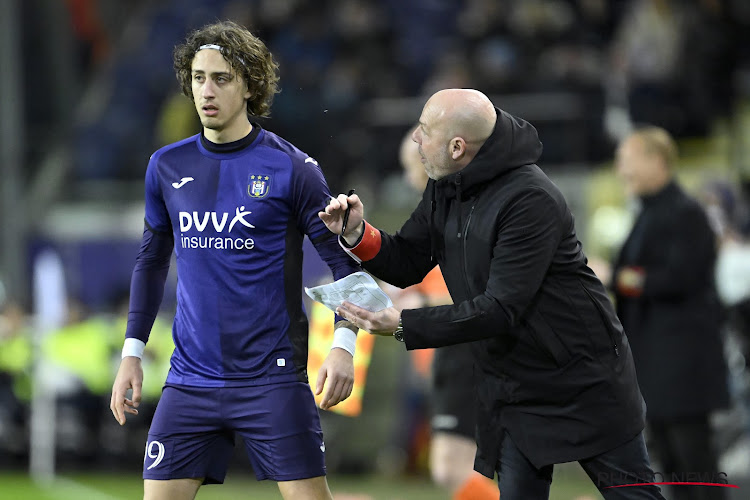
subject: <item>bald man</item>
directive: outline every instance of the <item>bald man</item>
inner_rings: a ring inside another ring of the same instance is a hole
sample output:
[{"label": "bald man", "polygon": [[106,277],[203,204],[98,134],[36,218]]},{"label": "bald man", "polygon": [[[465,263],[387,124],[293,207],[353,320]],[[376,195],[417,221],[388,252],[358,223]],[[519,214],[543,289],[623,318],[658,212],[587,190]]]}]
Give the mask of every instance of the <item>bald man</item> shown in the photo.
[{"label": "bald man", "polygon": [[338,195],[319,215],[330,231],[340,235],[344,210],[351,208],[346,232],[338,242],[373,275],[400,288],[417,283],[436,265],[440,266],[454,304],[403,310],[389,308],[373,313],[346,302],[337,309],[339,314],[371,333],[392,336],[409,350],[472,342],[474,387],[468,387],[476,404],[477,424],[475,470],[491,478],[497,471],[503,499],[548,499],[554,464],[578,460],[606,499],[625,498],[663,499],[657,486],[634,484],[655,482],[643,439],[644,409],[629,345],[603,286],[588,266],[575,232],[573,218],[561,193],[536,164],[543,148],[532,125],[495,107],[485,95],[475,90],[449,89],[435,93],[425,105],[413,135],[429,180],[420,204],[395,236],[376,229],[364,219],[364,206],[358,196]]}]

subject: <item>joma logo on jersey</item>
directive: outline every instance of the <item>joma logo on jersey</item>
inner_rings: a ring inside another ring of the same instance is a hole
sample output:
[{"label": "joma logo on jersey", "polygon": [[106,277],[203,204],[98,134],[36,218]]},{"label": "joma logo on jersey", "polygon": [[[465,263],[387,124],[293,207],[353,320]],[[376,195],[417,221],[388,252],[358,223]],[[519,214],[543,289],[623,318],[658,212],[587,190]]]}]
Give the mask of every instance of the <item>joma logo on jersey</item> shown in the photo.
[{"label": "joma logo on jersey", "polygon": [[[230,233],[237,223],[252,229],[256,227],[244,218],[253,212],[245,211],[245,205],[235,209],[235,216],[229,221],[229,213],[205,212],[199,214],[197,211],[189,212],[179,212],[180,232],[184,233],[193,229],[200,234],[211,224],[211,228],[217,233]],[[217,237],[211,236],[188,236],[183,234],[180,238],[182,248],[199,249],[238,250],[252,250],[255,245],[254,239],[250,238]]]},{"label": "joma logo on jersey", "polygon": [[268,194],[270,187],[271,181],[271,177],[268,175],[260,175],[254,174],[250,176],[248,182],[248,193],[251,197],[256,198],[264,198]]}]

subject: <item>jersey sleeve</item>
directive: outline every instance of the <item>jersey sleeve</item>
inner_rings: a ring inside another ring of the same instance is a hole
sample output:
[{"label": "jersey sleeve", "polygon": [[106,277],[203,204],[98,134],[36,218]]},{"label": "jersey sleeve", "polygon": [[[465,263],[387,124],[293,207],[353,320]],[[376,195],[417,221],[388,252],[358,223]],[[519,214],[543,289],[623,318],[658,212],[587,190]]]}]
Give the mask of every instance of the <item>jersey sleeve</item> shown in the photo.
[{"label": "jersey sleeve", "polygon": [[[331,196],[330,191],[322,171],[314,160],[302,160],[294,158],[294,169],[292,187],[294,206],[298,226],[303,233],[307,234],[322,259],[328,265],[332,272],[335,281],[360,270],[359,266],[348,256],[338,244],[337,237],[330,232],[318,216],[318,212],[324,208]],[[342,317],[335,315],[334,322],[343,321]]]},{"label": "jersey sleeve", "polygon": [[159,155],[153,154],[149,162],[145,179],[145,220],[148,228],[155,232],[171,232],[171,223],[164,199],[158,175],[158,163]]},{"label": "jersey sleeve", "polygon": [[331,196],[326,180],[318,164],[311,158],[305,160],[293,156],[292,192],[293,208],[297,221],[297,225],[301,232],[309,236],[312,241],[326,233],[330,233],[327,228],[317,215],[326,205]]},{"label": "jersey sleeve", "polygon": [[152,326],[157,315],[162,301],[166,281],[170,265],[170,261],[173,247],[173,236],[171,232],[153,232],[147,227],[144,231],[141,245],[131,279],[130,302],[126,332],[126,338],[135,338],[147,343]]},{"label": "jersey sleeve", "polygon": [[136,338],[146,343],[153,323],[158,312],[162,299],[173,247],[173,237],[169,215],[163,198],[157,170],[158,155],[154,154],[150,159],[145,178],[145,227],[141,245],[131,278],[130,301],[126,338]]}]

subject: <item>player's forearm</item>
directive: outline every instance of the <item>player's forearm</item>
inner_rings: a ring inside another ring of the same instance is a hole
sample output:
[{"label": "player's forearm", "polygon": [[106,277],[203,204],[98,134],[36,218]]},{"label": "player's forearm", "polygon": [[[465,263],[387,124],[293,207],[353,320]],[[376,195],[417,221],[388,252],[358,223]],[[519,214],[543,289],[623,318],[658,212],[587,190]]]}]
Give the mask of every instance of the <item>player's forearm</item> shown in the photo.
[{"label": "player's forearm", "polygon": [[315,247],[322,260],[326,263],[331,270],[334,280],[340,279],[362,269],[341,249],[336,238],[333,234],[327,232],[312,241]]},{"label": "player's forearm", "polygon": [[[335,236],[328,232],[312,240],[313,244],[321,258],[328,266],[331,270],[334,280],[337,280],[361,270],[359,266],[341,249]],[[351,329],[356,333],[358,328],[339,316],[335,315],[335,328],[343,327]]]}]

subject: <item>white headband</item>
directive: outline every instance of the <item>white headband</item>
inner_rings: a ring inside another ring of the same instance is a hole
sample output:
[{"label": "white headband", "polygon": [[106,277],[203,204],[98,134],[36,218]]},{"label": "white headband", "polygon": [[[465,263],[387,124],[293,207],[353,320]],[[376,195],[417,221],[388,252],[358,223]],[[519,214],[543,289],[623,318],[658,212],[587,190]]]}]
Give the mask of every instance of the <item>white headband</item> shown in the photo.
[{"label": "white headband", "polygon": [[[218,50],[223,56],[225,51],[223,47],[219,45],[215,44],[206,44],[199,46],[199,47],[196,51],[196,53],[201,50],[206,49],[211,49]],[[247,63],[246,62],[242,57],[238,56],[237,55],[237,59],[241,62],[243,66],[247,67]]]},{"label": "white headband", "polygon": [[196,52],[205,49],[213,49],[218,50],[223,53],[223,49],[221,46],[214,44],[205,44],[200,46]]}]

